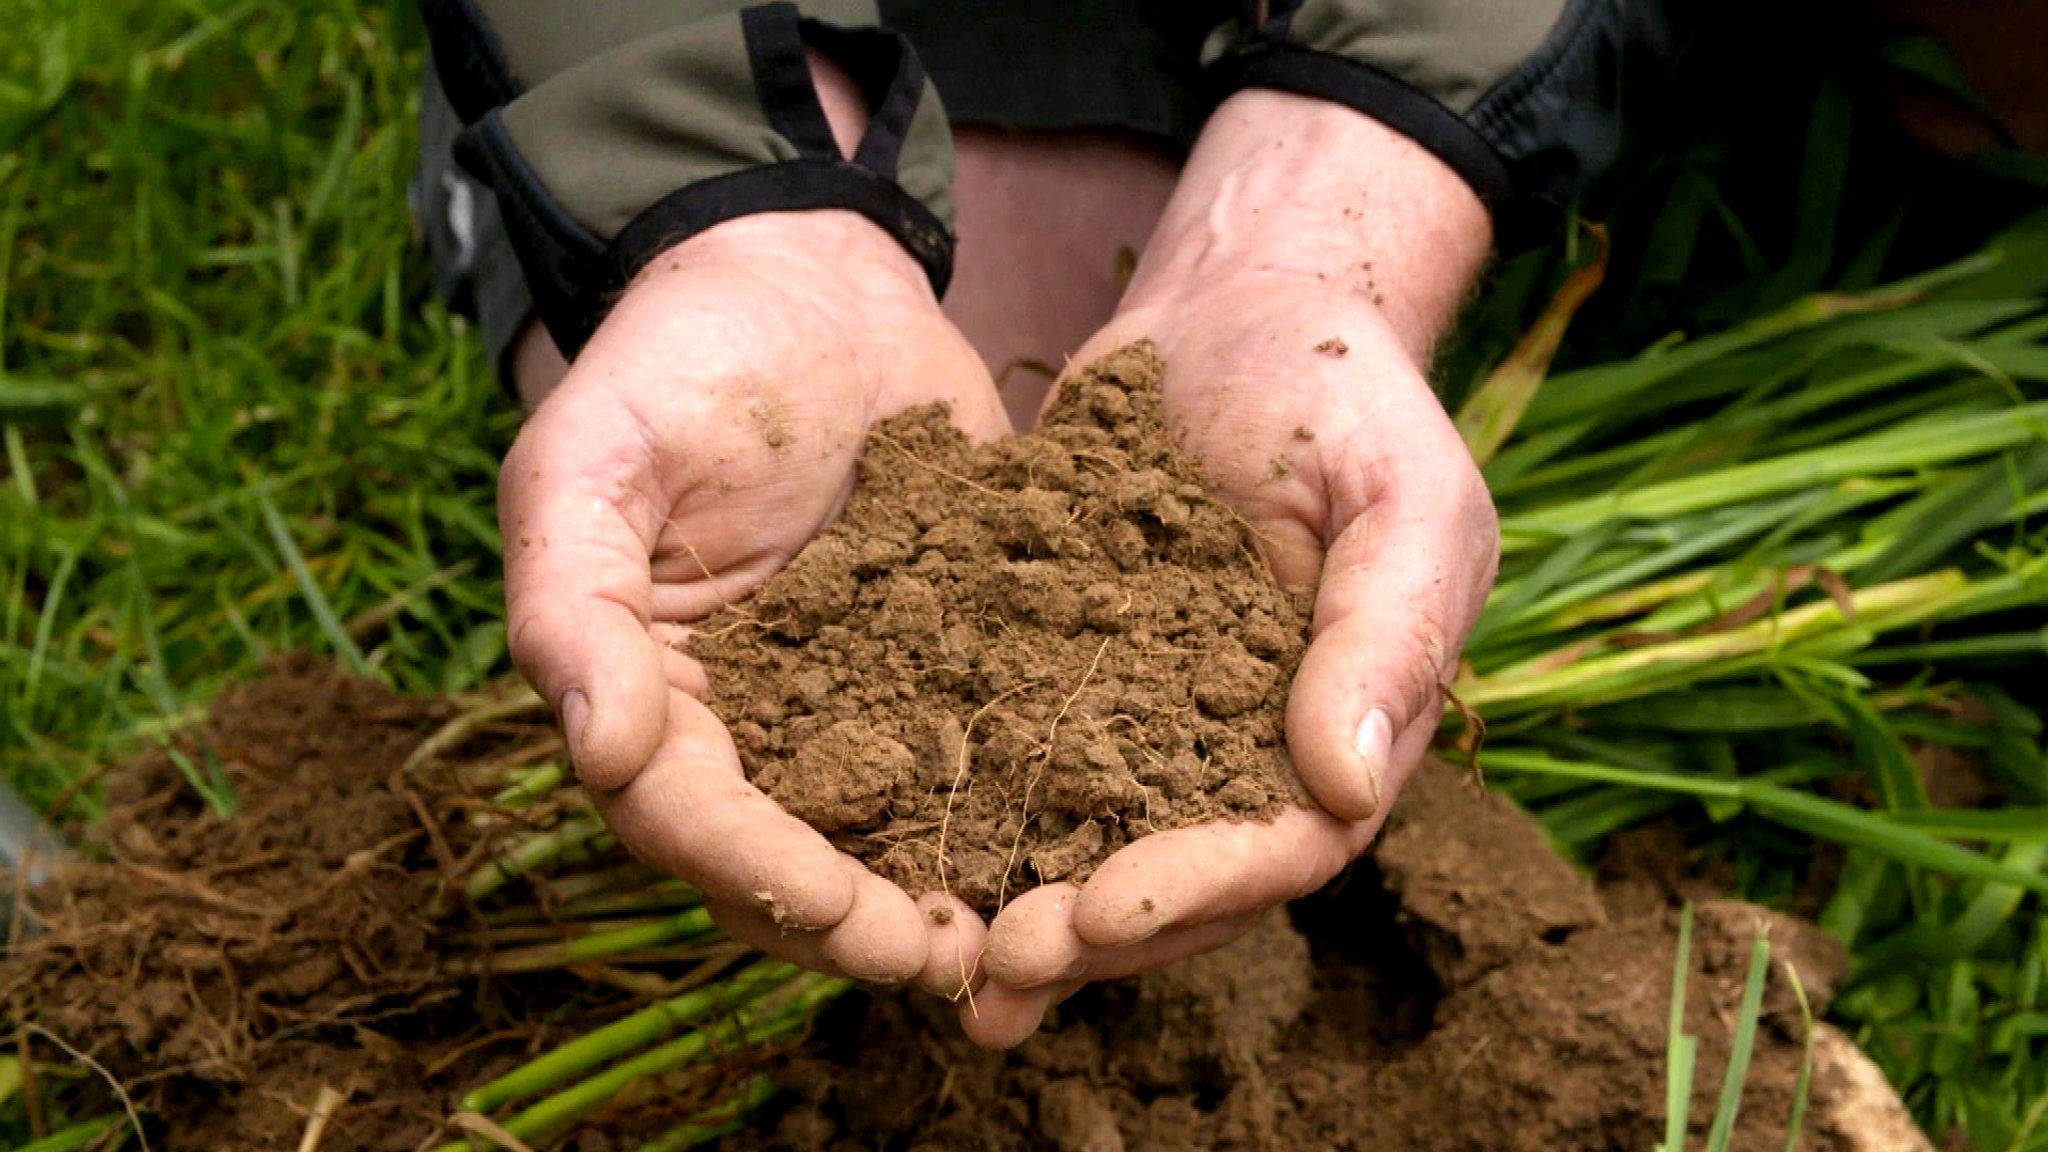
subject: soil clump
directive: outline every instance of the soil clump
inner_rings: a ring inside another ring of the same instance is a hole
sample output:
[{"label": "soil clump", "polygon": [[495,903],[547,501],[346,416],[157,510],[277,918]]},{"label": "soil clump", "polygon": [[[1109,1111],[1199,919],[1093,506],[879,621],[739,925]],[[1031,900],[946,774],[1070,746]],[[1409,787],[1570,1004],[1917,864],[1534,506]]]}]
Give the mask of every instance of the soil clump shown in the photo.
[{"label": "soil clump", "polygon": [[1038,432],[976,447],[930,407],[884,422],[868,438],[856,486],[841,517],[747,602],[702,623],[690,647],[709,672],[712,706],[729,725],[750,778],[772,798],[912,895],[946,889],[987,915],[1020,891],[1055,880],[1085,881],[1097,863],[1139,835],[1217,819],[1263,819],[1304,798],[1285,757],[1285,692],[1305,645],[1306,609],[1268,576],[1242,518],[1204,489],[1194,465],[1179,453],[1162,419],[1157,355],[1141,343],[1102,358],[1065,387]]}]

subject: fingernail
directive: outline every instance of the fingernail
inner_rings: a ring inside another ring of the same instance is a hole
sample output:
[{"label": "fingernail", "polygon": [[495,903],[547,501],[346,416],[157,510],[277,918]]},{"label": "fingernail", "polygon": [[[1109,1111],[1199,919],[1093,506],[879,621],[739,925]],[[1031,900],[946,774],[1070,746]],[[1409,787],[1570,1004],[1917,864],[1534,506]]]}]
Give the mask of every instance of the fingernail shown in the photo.
[{"label": "fingernail", "polygon": [[1361,761],[1373,805],[1377,808],[1385,775],[1392,754],[1393,732],[1390,716],[1384,709],[1376,707],[1369,710],[1360,723],[1354,742],[1355,749]]},{"label": "fingernail", "polygon": [[580,689],[572,689],[563,695],[559,708],[560,717],[571,758],[575,758],[580,753],[581,735],[590,710],[587,699]]}]

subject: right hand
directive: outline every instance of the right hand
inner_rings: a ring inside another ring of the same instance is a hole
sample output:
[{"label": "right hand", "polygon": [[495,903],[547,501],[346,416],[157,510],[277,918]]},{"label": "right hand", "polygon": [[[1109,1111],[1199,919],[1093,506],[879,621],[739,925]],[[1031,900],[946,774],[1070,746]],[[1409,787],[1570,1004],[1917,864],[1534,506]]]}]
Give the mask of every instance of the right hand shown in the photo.
[{"label": "right hand", "polygon": [[727,730],[701,701],[706,673],[679,648],[690,623],[746,596],[799,552],[844,506],[867,430],[878,420],[932,401],[950,404],[952,422],[977,440],[1011,431],[993,383],[975,351],[943,316],[921,269],[887,233],[850,211],[761,214],[721,224],[664,252],[632,283],[553,393],[533,413],[505,460],[499,482],[512,658],[559,716],[579,778],[619,839],[638,857],[699,887],[719,924],[736,937],[807,967],[882,983],[910,980],[950,993],[961,984],[956,958],[980,954],[982,925],[965,905],[919,908],[904,891],[868,871],[749,784]]}]

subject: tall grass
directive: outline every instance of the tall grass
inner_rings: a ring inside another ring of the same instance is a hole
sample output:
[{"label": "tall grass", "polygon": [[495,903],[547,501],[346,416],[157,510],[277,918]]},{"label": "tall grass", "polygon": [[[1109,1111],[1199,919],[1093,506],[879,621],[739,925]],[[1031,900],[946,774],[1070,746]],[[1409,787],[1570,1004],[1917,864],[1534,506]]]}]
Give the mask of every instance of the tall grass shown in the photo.
[{"label": "tall grass", "polygon": [[5,0],[0,93],[0,441],[7,457],[0,492],[0,766],[34,800],[45,802],[96,765],[189,720],[220,685],[252,674],[269,656],[310,644],[411,690],[464,689],[506,669],[490,491],[496,456],[514,421],[465,325],[431,301],[412,245],[403,188],[412,164],[419,37],[406,4],[71,3],[67,0]]},{"label": "tall grass", "polygon": [[[1483,764],[1572,852],[1591,856],[1611,834],[1661,816],[1676,819],[1706,851],[1732,861],[1744,892],[1777,903],[1801,893],[1853,953],[1853,981],[1834,1007],[1934,1132],[1962,1131],[1976,1148],[2031,1147],[2048,1081],[2048,1030],[2042,1029],[2043,895],[2048,893],[2048,782],[2036,677],[2048,615],[2048,211],[2040,211],[1959,264],[1870,292],[1806,297],[1719,335],[1669,342],[1631,359],[1555,375],[1523,405],[1498,395],[1527,390],[1527,367],[1512,364],[1474,394],[1470,408],[1523,408],[1523,418],[1485,464],[1502,513],[1505,562],[1457,691],[1490,724]],[[1966,809],[1938,806],[1928,772],[1951,793],[1958,778],[1974,792]],[[1931,747],[1960,753],[1931,770]]]}]

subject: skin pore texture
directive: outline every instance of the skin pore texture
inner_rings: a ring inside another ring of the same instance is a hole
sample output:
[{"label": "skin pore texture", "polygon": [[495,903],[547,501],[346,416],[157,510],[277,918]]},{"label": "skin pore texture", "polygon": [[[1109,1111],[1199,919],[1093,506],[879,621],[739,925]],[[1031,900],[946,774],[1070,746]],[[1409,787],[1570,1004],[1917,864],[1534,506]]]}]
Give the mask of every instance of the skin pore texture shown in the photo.
[{"label": "skin pore texture", "polygon": [[[533,416],[504,464],[500,496],[513,657],[561,716],[579,774],[622,841],[644,858],[699,885],[719,922],[737,937],[803,965],[878,982],[912,982],[958,1001],[964,1030],[983,1045],[1014,1046],[1081,984],[1156,967],[1241,935],[1265,908],[1317,889],[1367,846],[1432,735],[1458,651],[1492,582],[1498,533],[1482,481],[1424,378],[1431,344],[1449,323],[1491,245],[1488,215],[1467,187],[1434,157],[1368,118],[1324,101],[1253,90],[1222,104],[1180,175],[1158,154],[1098,136],[963,132],[958,144],[959,269],[943,312],[914,262],[882,231],[849,212],[771,214],[737,219],[675,246],[636,280],[572,368],[532,333],[514,358]],[[1166,419],[1214,488],[1248,519],[1283,582],[1317,589],[1311,645],[1292,688],[1286,735],[1296,771],[1322,811],[1290,810],[1271,824],[1205,825],[1143,838],[1106,860],[1084,888],[1051,884],[1010,902],[991,924],[937,893],[916,901],[842,854],[747,783],[729,735],[700,701],[705,674],[683,651],[688,623],[745,596],[799,551],[844,503],[865,431],[879,419],[932,400],[951,404],[953,422],[978,440],[1002,435],[1033,409],[1044,374],[1017,369],[1000,396],[992,374],[1020,360],[1075,367],[1142,338],[1163,355]],[[843,148],[850,149],[866,116],[850,83],[814,57],[822,100]],[[1143,252],[1121,295],[1116,251]]]}]

